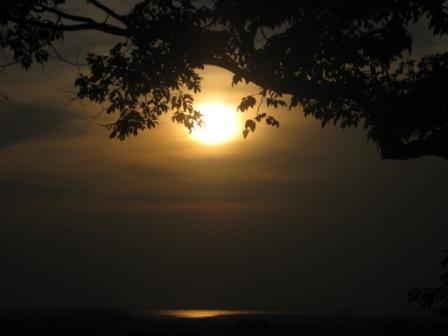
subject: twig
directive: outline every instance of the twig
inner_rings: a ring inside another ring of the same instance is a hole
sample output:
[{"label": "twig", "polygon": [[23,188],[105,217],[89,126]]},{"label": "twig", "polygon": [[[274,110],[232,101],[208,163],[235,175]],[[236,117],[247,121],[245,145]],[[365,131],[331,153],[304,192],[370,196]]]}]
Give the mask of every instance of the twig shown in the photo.
[{"label": "twig", "polygon": [[262,35],[266,41],[270,39],[266,36],[266,35],[264,31],[264,28],[262,27],[260,27],[260,30]]},{"label": "twig", "polygon": [[[53,44],[50,44],[50,48],[53,50],[56,55],[56,57],[52,56],[55,58],[61,60],[61,61],[70,65],[75,66],[79,68],[81,67],[85,67],[89,66],[87,64],[79,63],[75,63],[68,60],[64,58],[54,46]],[[77,59],[79,56],[79,48],[78,50]]]}]

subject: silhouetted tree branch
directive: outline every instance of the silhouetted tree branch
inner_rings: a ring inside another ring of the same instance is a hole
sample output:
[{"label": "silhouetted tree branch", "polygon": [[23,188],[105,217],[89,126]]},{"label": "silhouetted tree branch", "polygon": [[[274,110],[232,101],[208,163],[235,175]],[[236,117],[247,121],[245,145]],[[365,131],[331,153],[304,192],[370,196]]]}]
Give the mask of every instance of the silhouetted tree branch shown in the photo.
[{"label": "silhouetted tree branch", "polygon": [[108,7],[104,5],[99,1],[93,0],[88,0],[89,4],[90,3],[99,9],[103,11],[108,15],[121,22],[124,24],[126,24],[125,18],[117,13],[115,11]]},{"label": "silhouetted tree branch", "polygon": [[242,81],[254,83],[260,87],[260,96],[241,101],[240,111],[255,109],[257,114],[246,126],[244,137],[255,130],[255,124],[263,121],[276,128],[280,123],[272,116],[259,114],[260,106],[302,108],[304,113],[320,120],[323,126],[332,123],[344,128],[362,126],[367,130],[368,137],[376,143],[384,159],[411,159],[427,155],[433,155],[448,159],[448,106],[445,95],[448,85],[448,52],[432,55],[419,60],[412,58],[412,38],[408,30],[409,24],[426,17],[434,35],[446,35],[448,31],[448,0],[340,1],[315,1],[259,0],[256,5],[249,1],[223,0],[198,1],[192,0],[144,0],[123,16],[101,1],[85,1],[115,20],[115,24],[94,21],[87,10],[84,15],[74,15],[67,10],[63,0],[2,1],[0,47],[13,51],[15,59],[26,69],[34,62],[45,63],[48,59],[48,48],[54,41],[63,39],[65,31],[94,30],[124,38],[105,55],[87,54],[90,73],[82,73],[76,81],[79,97],[107,105],[107,113],[119,113],[117,121],[109,126],[112,137],[123,139],[147,128],[156,127],[159,115],[172,111],[174,120],[191,129],[200,119],[200,113],[193,108],[193,97],[189,94],[201,91],[201,79],[197,71],[207,65],[216,65],[234,73],[232,85]]}]

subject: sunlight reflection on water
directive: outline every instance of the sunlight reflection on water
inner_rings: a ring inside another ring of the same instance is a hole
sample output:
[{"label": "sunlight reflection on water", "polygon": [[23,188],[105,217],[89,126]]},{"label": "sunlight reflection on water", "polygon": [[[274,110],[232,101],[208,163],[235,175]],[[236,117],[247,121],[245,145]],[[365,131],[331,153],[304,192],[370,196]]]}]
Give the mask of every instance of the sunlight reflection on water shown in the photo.
[{"label": "sunlight reflection on water", "polygon": [[145,311],[146,314],[152,315],[169,317],[178,318],[203,318],[220,317],[242,315],[250,315],[254,316],[259,315],[301,315],[314,314],[318,315],[330,313],[326,311],[271,311],[249,310],[232,310],[190,309],[185,309],[169,310],[165,310]]},{"label": "sunlight reflection on water", "polygon": [[247,311],[225,310],[203,310],[185,309],[183,310],[162,310],[151,312],[153,314],[164,316],[180,318],[202,318],[222,316],[235,315],[246,314],[250,314],[252,311]]}]

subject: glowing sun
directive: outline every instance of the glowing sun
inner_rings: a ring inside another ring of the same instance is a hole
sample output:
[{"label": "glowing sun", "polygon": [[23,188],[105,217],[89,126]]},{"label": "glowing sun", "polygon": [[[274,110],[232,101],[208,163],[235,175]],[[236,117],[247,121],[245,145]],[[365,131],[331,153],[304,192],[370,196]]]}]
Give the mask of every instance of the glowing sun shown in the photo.
[{"label": "glowing sun", "polygon": [[240,130],[240,122],[236,112],[232,108],[219,104],[210,104],[199,105],[197,109],[203,114],[203,127],[197,126],[192,130],[192,136],[194,140],[207,145],[219,145],[230,141],[236,137]]}]

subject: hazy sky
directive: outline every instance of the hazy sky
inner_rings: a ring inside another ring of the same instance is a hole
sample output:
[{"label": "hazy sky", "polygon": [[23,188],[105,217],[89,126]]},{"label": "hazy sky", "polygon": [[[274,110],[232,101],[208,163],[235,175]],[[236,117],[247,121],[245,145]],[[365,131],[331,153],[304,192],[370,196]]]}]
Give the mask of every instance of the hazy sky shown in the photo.
[{"label": "hazy sky", "polygon": [[[193,141],[186,130],[170,122],[169,115],[162,119],[160,127],[125,141],[109,140],[107,131],[98,125],[108,120],[103,115],[93,119],[101,107],[91,104],[66,103],[78,69],[59,63],[51,63],[43,69],[37,65],[28,73],[12,67],[0,75],[0,91],[8,93],[9,100],[0,102],[0,275],[0,305],[122,305],[155,308],[247,308],[270,309],[331,308],[406,308],[406,292],[416,285],[433,285],[439,272],[437,263],[448,244],[447,204],[448,196],[447,162],[439,158],[424,158],[405,162],[383,161],[362,130],[343,130],[333,127],[321,129],[318,121],[304,117],[300,110],[274,112],[281,122],[280,129],[261,127],[245,141],[241,136],[231,143],[215,147],[208,147]],[[241,97],[256,91],[252,86],[231,87],[231,74],[218,68],[207,67],[202,74],[204,78],[203,90],[197,101],[221,103],[236,107]],[[101,34],[83,33],[67,35],[63,50],[67,58],[73,58],[78,48],[83,52],[106,50],[114,41]],[[413,29],[418,43],[416,54],[446,49],[444,41],[431,40],[418,27]]]}]

